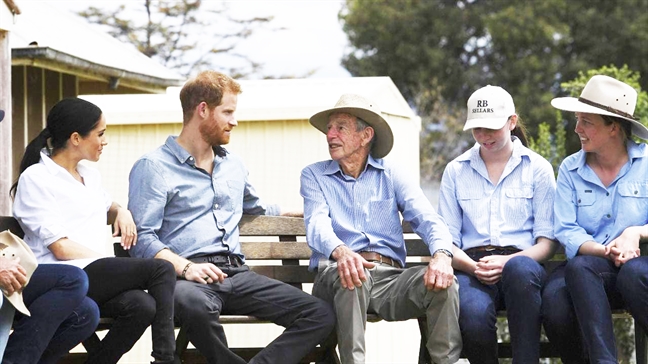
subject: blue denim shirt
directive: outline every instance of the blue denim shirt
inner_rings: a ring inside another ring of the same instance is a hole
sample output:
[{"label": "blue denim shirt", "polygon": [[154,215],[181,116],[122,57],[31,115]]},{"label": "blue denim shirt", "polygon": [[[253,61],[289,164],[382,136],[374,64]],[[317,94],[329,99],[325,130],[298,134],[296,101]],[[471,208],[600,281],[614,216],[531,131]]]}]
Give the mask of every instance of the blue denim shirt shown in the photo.
[{"label": "blue denim shirt", "polygon": [[648,149],[646,145],[628,141],[627,146],[629,160],[621,169],[614,181],[606,188],[586,162],[586,154],[582,150],[566,158],[560,166],[557,182],[557,194],[555,204],[555,236],[565,248],[567,257],[570,259],[576,256],[581,245],[589,240],[606,245],[620,235],[625,228],[632,226],[642,226],[648,223]]},{"label": "blue denim shirt", "polygon": [[132,168],[129,179],[130,184],[128,205],[138,229],[138,242],[130,249],[131,256],[151,258],[163,249],[168,248],[175,253],[186,258],[195,256],[227,252],[242,256],[239,240],[238,224],[243,213],[261,215],[279,215],[281,209],[276,205],[264,205],[247,179],[248,173],[239,157],[228,153],[223,157],[215,156],[213,171],[211,177],[205,170],[195,167],[194,158],[178,144],[175,137],[169,136],[164,145],[140,158]]},{"label": "blue denim shirt", "polygon": [[487,245],[502,246],[512,246],[522,250],[532,247],[539,237],[554,238],[553,229],[553,209],[556,185],[553,169],[549,162],[541,156],[522,145],[517,137],[513,137],[513,152],[496,186],[491,183],[486,166],[480,155],[480,145],[476,144],[470,149],[449,163],[445,168],[441,184],[438,210],[448,224],[455,245],[464,250]]},{"label": "blue denim shirt", "polygon": [[304,212],[308,245],[313,249],[309,268],[314,271],[321,259],[329,259],[332,252],[337,246],[345,244],[353,251],[374,251],[399,261],[403,267],[407,256],[399,212],[429,247],[431,254],[440,249],[451,250],[452,245],[450,233],[443,219],[437,214],[417,183],[386,164],[383,159],[373,159],[370,155],[365,169],[357,179],[344,174],[336,161],[331,160],[315,163],[304,168],[301,173],[301,194],[304,199]]}]

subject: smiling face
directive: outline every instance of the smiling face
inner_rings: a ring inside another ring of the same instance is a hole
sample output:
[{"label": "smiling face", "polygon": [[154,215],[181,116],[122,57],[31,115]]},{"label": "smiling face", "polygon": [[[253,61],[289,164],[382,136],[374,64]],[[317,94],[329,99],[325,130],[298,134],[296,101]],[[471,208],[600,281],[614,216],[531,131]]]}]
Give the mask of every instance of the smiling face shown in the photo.
[{"label": "smiling face", "polygon": [[93,129],[84,137],[79,137],[79,148],[82,154],[82,159],[89,160],[95,162],[99,160],[104,146],[107,145],[105,134],[106,130],[106,121],[104,115],[102,114],[99,120]]},{"label": "smiling face", "polygon": [[511,145],[511,131],[515,128],[517,120],[516,117],[511,116],[503,127],[499,129],[477,128],[471,129],[475,141],[480,144],[481,150],[482,152],[495,153],[509,149]]},{"label": "smiling face", "polygon": [[335,113],[330,115],[326,133],[330,156],[334,160],[343,163],[350,161],[364,160],[369,155],[369,148],[367,147],[373,136],[373,130],[369,127],[359,131],[358,130],[355,116],[345,113]]},{"label": "smiling face", "polygon": [[577,112],[576,115],[577,120],[575,130],[579,137],[583,151],[596,153],[600,152],[602,147],[609,143],[612,138],[612,134],[615,128],[615,124],[613,123],[607,125],[601,115],[595,114]]},{"label": "smiling face", "polygon": [[[236,110],[237,102],[237,94],[228,92],[223,95],[221,104],[211,109],[205,104],[207,116],[199,127],[200,134],[206,142],[213,146],[217,146],[224,145],[229,143],[232,129],[238,124],[234,114]],[[203,107],[201,104],[199,107]]]}]

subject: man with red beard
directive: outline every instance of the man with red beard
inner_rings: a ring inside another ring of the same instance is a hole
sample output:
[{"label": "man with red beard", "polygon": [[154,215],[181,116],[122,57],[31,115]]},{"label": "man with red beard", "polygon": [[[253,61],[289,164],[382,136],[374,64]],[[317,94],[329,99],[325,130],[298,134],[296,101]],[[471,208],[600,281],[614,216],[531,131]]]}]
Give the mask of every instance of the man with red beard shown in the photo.
[{"label": "man with red beard", "polygon": [[170,261],[174,266],[179,277],[175,293],[175,314],[187,331],[189,339],[210,363],[245,363],[242,359],[229,350],[223,328],[219,321],[220,314],[251,315],[286,327],[285,331],[250,361],[256,363],[296,363],[327,336],[334,327],[335,317],[331,307],[326,303],[294,287],[250,271],[241,252],[238,224],[243,214],[280,215],[280,208],[276,205],[268,205],[262,202],[247,179],[247,172],[240,158],[228,152],[223,146],[229,142],[231,132],[237,124],[235,114],[240,85],[229,76],[213,71],[203,71],[184,85],[179,95],[183,110],[183,126],[179,136],[169,136],[165,144],[136,162],[130,174],[129,206],[138,228],[138,244],[131,248],[131,255],[138,257],[153,257]]}]

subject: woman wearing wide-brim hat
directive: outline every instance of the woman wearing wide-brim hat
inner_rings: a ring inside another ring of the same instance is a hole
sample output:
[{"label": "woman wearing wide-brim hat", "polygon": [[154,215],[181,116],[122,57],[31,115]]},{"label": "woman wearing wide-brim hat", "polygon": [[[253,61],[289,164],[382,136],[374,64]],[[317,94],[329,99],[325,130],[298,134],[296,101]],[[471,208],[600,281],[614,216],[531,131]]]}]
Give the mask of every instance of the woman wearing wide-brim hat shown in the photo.
[{"label": "woman wearing wide-brim hat", "polygon": [[551,100],[556,109],[575,112],[577,121],[575,130],[581,141],[581,150],[565,159],[559,169],[554,210],[555,221],[554,228],[555,236],[565,248],[568,261],[549,276],[543,292],[543,314],[545,329],[550,340],[559,350],[564,363],[617,363],[617,354],[610,309],[627,307],[643,329],[648,328],[648,258],[639,256],[639,239],[648,235],[648,146],[633,142],[631,135],[648,140],[648,129],[633,116],[637,100],[637,92],[630,86],[611,77],[596,75],[589,80],[579,98],[564,97]]}]

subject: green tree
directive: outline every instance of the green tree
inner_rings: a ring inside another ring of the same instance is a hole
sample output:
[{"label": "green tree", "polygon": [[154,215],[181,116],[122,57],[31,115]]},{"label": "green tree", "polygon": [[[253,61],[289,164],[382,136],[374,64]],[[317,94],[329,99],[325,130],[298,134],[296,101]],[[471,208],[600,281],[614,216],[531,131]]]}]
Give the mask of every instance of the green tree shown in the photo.
[{"label": "green tree", "polygon": [[[242,77],[260,71],[263,65],[236,51],[236,45],[253,34],[256,29],[269,23],[273,17],[258,17],[246,19],[239,19],[228,16],[227,2],[204,2],[200,0],[183,0],[179,1],[163,0],[141,0],[120,5],[113,9],[91,7],[78,13],[89,21],[104,26],[112,36],[127,43],[133,44],[139,51],[186,76],[206,68],[220,69],[235,77]],[[216,68],[216,64],[238,64],[225,69],[221,66]]]},{"label": "green tree", "polygon": [[[438,162],[432,163],[422,160],[422,166],[441,169],[448,160],[456,156],[454,144],[446,145],[442,139],[434,145],[426,144],[431,130],[445,130],[450,143],[455,143],[448,133],[458,129],[453,126],[446,127],[443,122],[455,120],[472,91],[489,84],[502,86],[513,95],[519,115],[526,121],[531,136],[536,137],[540,123],[555,121],[555,111],[550,105],[550,100],[561,92],[560,82],[575,78],[580,70],[594,69],[610,63],[619,67],[626,63],[630,68],[645,74],[648,68],[648,0],[555,0],[533,1],[495,0],[348,0],[340,16],[351,47],[342,64],[355,76],[389,75],[421,117],[424,125],[421,146],[423,159],[433,155]],[[566,137],[566,153],[573,153],[581,147],[575,133],[567,133]],[[423,171],[426,176],[439,177],[440,171]],[[573,130],[573,122],[564,125],[566,130]],[[645,89],[648,85],[648,79],[640,81]],[[445,107],[434,106],[439,102],[448,103]],[[428,113],[450,111],[449,115]]]}]

